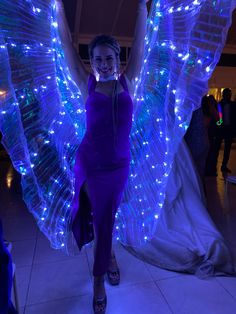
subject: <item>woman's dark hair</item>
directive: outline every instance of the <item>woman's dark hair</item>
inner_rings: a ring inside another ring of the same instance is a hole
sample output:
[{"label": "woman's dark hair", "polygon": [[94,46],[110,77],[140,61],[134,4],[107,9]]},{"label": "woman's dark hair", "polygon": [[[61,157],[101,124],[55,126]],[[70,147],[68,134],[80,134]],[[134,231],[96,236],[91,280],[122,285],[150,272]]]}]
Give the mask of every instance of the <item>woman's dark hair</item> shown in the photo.
[{"label": "woman's dark hair", "polygon": [[118,58],[119,58],[120,52],[120,46],[118,42],[114,37],[107,35],[98,35],[91,41],[88,47],[90,60],[91,59],[93,58],[93,52],[94,48],[101,45],[105,45],[111,48],[115,53],[117,57]]}]

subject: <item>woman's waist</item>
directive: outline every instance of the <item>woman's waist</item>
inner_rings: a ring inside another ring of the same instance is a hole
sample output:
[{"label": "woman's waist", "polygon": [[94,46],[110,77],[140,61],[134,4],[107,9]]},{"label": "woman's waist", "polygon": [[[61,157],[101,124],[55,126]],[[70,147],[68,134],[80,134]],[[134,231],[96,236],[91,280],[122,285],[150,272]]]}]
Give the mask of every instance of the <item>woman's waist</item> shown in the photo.
[{"label": "woman's waist", "polygon": [[123,160],[130,160],[130,145],[129,141],[125,141],[120,142],[115,138],[114,137],[112,141],[105,141],[107,140],[99,141],[89,141],[85,138],[84,138],[80,146],[78,151],[81,156],[85,159],[92,162],[107,163],[116,163],[123,162]]},{"label": "woman's waist", "polygon": [[97,140],[104,138],[111,139],[114,137],[117,137],[125,139],[129,139],[130,133],[130,128],[124,127],[126,128],[120,127],[118,128],[87,128],[84,138],[88,138],[87,139],[92,141]]},{"label": "woman's waist", "polygon": [[89,171],[92,170],[113,169],[129,166],[130,162],[130,152],[123,153],[106,154],[102,154],[98,151],[89,152],[88,150],[79,149],[78,152],[78,156],[77,156],[80,160],[82,165]]},{"label": "woman's waist", "polygon": [[80,146],[79,147],[79,151],[85,155],[89,155],[92,159],[111,160],[115,160],[125,158],[129,158],[130,154],[130,147],[129,142],[120,144],[114,140],[110,143],[103,143],[105,142],[99,143],[94,143],[82,142]]},{"label": "woman's waist", "polygon": [[108,133],[96,133],[86,132],[82,142],[92,146],[105,147],[103,146],[112,148],[114,146],[122,147],[126,147],[130,145],[129,133],[117,133],[113,132],[106,134]]}]

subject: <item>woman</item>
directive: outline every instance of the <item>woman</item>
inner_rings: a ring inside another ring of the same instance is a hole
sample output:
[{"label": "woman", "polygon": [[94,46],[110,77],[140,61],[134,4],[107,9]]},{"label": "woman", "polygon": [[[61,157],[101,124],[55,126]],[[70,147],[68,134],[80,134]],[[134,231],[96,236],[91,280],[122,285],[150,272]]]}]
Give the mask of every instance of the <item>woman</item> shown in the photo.
[{"label": "woman", "polygon": [[73,204],[73,232],[78,246],[81,250],[83,245],[95,239],[93,275],[94,279],[94,292],[93,305],[95,313],[104,313],[106,306],[106,295],[104,285],[104,275],[107,273],[110,284],[115,285],[119,284],[120,278],[119,271],[112,248],[112,234],[115,217],[128,176],[130,159],[129,135],[131,130],[133,105],[131,96],[134,90],[134,80],[140,73],[143,55],[144,40],[146,29],[146,21],[147,15],[146,0],[141,0],[139,4],[133,45],[128,64],[120,76],[120,61],[119,57],[120,49],[118,42],[112,37],[104,35],[97,36],[89,45],[89,51],[91,66],[93,74],[89,73],[71,48],[69,33],[65,31],[67,27],[61,2],[59,2],[59,20],[64,20],[59,29],[66,58],[71,65],[70,71],[75,81],[79,87],[86,102],[86,112],[87,130],[76,155],[75,170],[75,194]]},{"label": "woman", "polygon": [[[70,94],[70,104],[63,107],[64,93],[59,93],[63,89],[70,90],[71,77],[66,68],[68,63],[70,72],[87,102],[87,131],[77,153],[75,167],[76,187],[74,196],[72,229],[79,248],[92,240],[95,232],[94,295],[94,312],[105,312],[106,298],[103,280],[104,275],[108,270],[108,278],[113,285],[119,283],[119,271],[111,249],[111,236],[115,214],[127,177],[129,165],[129,145],[128,138],[131,124],[132,102],[129,95],[133,90],[133,80],[140,72],[146,20],[146,10],[145,1],[140,1],[135,38],[128,66],[123,74],[119,76],[119,47],[113,38],[101,36],[95,39],[90,46],[91,65],[95,75],[88,74],[72,48],[60,0],[58,19],[53,19],[50,12],[55,11],[51,1],[41,0],[43,11],[26,2],[10,7],[8,2],[1,1],[10,12],[3,10],[2,29],[7,29],[2,38],[11,39],[8,46],[2,45],[0,53],[3,58],[1,76],[9,88],[9,96],[6,100],[6,111],[2,112],[5,143],[16,167],[22,174],[26,203],[38,221],[40,228],[48,237],[55,248],[68,248],[71,226],[71,198],[73,177],[70,172],[73,149],[79,143],[75,139],[75,128],[73,122],[80,126],[80,115],[70,116],[71,99],[75,100],[77,110],[81,111],[76,95]],[[217,270],[229,273],[233,272],[231,258],[222,238],[215,229],[201,200],[198,183],[186,149],[182,145],[176,150],[186,128],[187,117],[202,95],[211,67],[216,52],[215,37],[215,24],[223,26],[221,6],[225,11],[224,19],[228,24],[231,0],[212,4],[210,1],[196,2],[182,10],[178,0],[172,8],[173,1],[153,1],[147,36],[149,58],[144,65],[145,80],[141,77],[142,88],[151,90],[138,110],[140,128],[134,121],[135,132],[131,134],[132,142],[135,147],[134,161],[127,191],[120,221],[128,224],[119,233],[127,233],[124,243],[129,244],[134,254],[164,268],[195,273],[198,269],[204,274],[215,271],[212,266],[218,265]],[[220,12],[221,24],[214,18],[202,37],[195,31],[205,18],[204,13],[211,5],[213,14]],[[35,109],[35,100],[42,102],[36,128],[31,109]],[[9,56],[20,64],[19,71],[11,71]],[[209,34],[209,45],[201,45],[207,30]],[[167,188],[166,183],[172,163],[173,153],[175,158]],[[57,32],[57,24],[59,24],[60,37],[64,46],[62,51]],[[22,82],[22,70],[27,66],[26,81]],[[24,16],[23,27],[19,27],[20,16]],[[189,48],[199,46],[199,54]],[[136,240],[141,240],[144,246],[137,246]],[[153,237],[147,242],[150,229]],[[196,65],[188,60],[190,54]],[[42,12],[46,12],[48,19],[43,18]],[[220,35],[219,42],[221,48],[223,40]],[[67,62],[63,62],[63,51]],[[26,20],[25,11],[30,13]],[[91,209],[94,216],[92,224]],[[11,18],[4,18],[7,13]]]}]

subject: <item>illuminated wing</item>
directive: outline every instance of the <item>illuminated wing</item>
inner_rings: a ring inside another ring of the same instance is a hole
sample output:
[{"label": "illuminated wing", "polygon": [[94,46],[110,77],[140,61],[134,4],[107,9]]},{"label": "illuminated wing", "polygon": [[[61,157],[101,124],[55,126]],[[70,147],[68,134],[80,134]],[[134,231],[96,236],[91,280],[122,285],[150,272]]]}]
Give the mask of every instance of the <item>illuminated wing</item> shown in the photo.
[{"label": "illuminated wing", "polygon": [[47,0],[21,0],[15,1],[1,0],[0,5],[0,88],[1,92],[0,127],[3,137],[2,141],[11,158],[15,168],[21,173],[24,199],[29,209],[37,220],[39,227],[50,240],[53,248],[63,248],[68,251],[70,246],[70,234],[69,229],[71,213],[70,208],[73,196],[73,166],[75,153],[85,130],[85,115],[79,90],[71,78],[66,64],[58,35],[55,1]]},{"label": "illuminated wing", "polygon": [[228,0],[223,1],[199,0],[154,0],[152,4],[147,27],[144,64],[142,72],[137,82],[134,121],[131,138],[132,159],[130,177],[123,202],[117,216],[117,228],[121,241],[128,244],[135,245],[152,237],[156,230],[158,219],[165,200],[165,190],[172,163],[179,144],[189,124],[192,112],[200,106],[201,97],[207,92],[207,83],[218,61],[225,42],[228,28],[231,23],[232,10],[236,5],[236,1]]}]

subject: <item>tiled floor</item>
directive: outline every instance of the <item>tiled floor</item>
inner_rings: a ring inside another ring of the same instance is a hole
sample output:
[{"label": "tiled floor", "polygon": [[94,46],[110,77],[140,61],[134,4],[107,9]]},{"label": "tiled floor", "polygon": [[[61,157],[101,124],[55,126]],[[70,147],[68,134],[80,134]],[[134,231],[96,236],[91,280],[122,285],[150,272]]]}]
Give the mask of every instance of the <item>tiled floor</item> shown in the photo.
[{"label": "tiled floor", "polygon": [[[74,257],[68,257],[61,252],[51,249],[48,242],[37,228],[32,216],[28,212],[21,198],[21,192],[19,184],[19,176],[13,171],[9,160],[0,160],[0,174],[0,215],[4,223],[5,238],[13,242],[13,258],[16,265],[16,272],[21,312],[27,314],[87,314],[92,313],[92,279],[91,275],[92,261],[92,248],[88,247]],[[181,314],[236,314],[236,277],[220,277],[201,280],[193,276],[167,271],[147,264],[135,258],[117,244],[116,253],[121,270],[121,283],[119,287],[111,287],[107,284],[108,305],[107,314],[166,314],[170,313]],[[206,183],[208,195],[209,210],[214,220],[226,238],[236,259],[236,185],[229,185],[228,194],[228,202],[226,202],[223,177],[219,174],[218,178],[207,178]],[[234,145],[229,166],[236,176],[236,145]]]}]

